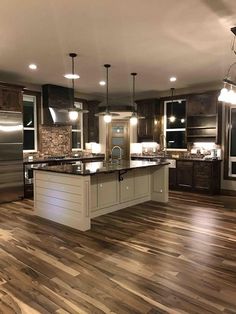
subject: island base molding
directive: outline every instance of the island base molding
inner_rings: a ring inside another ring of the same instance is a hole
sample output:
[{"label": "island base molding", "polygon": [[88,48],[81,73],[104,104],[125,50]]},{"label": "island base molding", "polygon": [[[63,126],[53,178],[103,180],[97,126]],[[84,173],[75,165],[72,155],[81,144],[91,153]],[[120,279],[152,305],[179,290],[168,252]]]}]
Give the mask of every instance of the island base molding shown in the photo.
[{"label": "island base molding", "polygon": [[79,230],[84,231],[91,229],[91,219],[96,217],[151,200],[164,203],[168,202],[168,165],[160,166],[133,169],[128,171],[123,176],[123,180],[119,182],[119,175],[117,171],[108,173],[83,176],[46,171],[35,170],[34,181],[34,213],[36,215]]}]

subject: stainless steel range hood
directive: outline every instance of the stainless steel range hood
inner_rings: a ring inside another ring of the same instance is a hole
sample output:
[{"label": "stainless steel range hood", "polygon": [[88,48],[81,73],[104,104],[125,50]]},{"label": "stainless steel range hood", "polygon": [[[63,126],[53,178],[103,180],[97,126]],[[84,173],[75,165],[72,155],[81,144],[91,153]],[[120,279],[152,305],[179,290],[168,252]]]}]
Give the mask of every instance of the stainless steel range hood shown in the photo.
[{"label": "stainless steel range hood", "polygon": [[73,89],[50,84],[42,85],[43,105],[43,124],[48,125],[70,125],[73,123],[69,120],[68,109],[73,107]]}]

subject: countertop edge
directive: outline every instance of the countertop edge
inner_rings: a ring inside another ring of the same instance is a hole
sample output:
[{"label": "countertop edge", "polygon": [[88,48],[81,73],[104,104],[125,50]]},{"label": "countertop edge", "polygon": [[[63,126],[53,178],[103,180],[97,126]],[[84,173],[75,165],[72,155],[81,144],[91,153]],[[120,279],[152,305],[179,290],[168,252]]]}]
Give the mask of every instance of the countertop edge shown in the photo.
[{"label": "countertop edge", "polygon": [[52,172],[64,174],[82,176],[92,176],[100,174],[110,173],[122,171],[128,170],[127,171],[136,169],[140,168],[155,167],[159,167],[169,165],[169,162],[161,162],[161,163],[146,165],[142,165],[134,167],[124,167],[120,169],[113,169],[107,170],[91,173],[77,173],[64,171],[60,171],[56,169],[53,169],[54,166],[50,166],[42,168],[32,169],[34,170]]}]

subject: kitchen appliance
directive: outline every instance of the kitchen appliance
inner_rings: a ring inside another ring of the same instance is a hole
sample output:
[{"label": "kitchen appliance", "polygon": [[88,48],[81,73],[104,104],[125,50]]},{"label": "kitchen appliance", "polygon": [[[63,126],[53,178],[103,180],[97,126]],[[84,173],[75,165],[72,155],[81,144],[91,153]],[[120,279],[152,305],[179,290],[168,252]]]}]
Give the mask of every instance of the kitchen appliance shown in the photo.
[{"label": "kitchen appliance", "polygon": [[23,132],[22,113],[18,112],[0,111],[0,203],[7,202],[19,199],[23,197]]}]

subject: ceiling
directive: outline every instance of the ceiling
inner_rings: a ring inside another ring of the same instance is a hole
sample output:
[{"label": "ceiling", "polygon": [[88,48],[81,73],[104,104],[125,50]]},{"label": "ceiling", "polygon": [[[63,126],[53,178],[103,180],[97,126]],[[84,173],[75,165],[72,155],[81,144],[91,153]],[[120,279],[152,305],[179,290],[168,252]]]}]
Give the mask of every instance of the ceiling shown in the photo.
[{"label": "ceiling", "polygon": [[[173,75],[179,79],[173,85],[177,88],[187,88],[195,85],[213,82],[218,82],[223,78],[230,63],[236,59],[230,50],[230,43],[233,38],[230,28],[236,25],[236,5],[235,0],[124,0],[25,0],[0,0],[0,80],[28,83],[41,85],[49,83],[68,87],[71,82],[64,78],[63,74],[71,71],[71,61],[68,56],[68,52],[77,52],[76,71],[82,77],[76,81],[76,88],[79,92],[96,95],[104,94],[106,87],[101,87],[98,83],[101,79],[105,79],[104,62],[112,65],[110,72],[110,93],[116,95],[127,95],[132,87],[130,72],[138,72],[137,81],[137,93],[169,90],[170,86],[169,77]],[[35,63],[39,66],[37,71],[28,70],[29,63]]]}]

